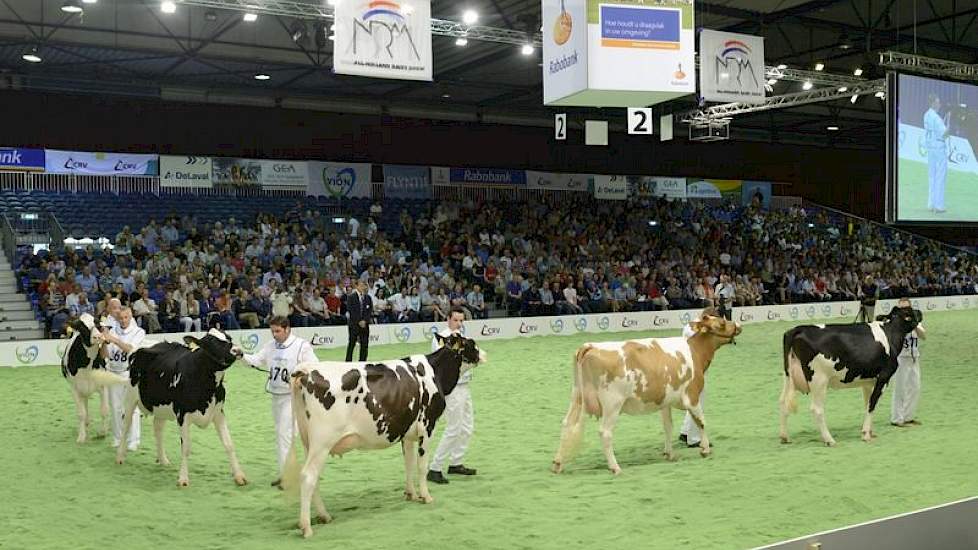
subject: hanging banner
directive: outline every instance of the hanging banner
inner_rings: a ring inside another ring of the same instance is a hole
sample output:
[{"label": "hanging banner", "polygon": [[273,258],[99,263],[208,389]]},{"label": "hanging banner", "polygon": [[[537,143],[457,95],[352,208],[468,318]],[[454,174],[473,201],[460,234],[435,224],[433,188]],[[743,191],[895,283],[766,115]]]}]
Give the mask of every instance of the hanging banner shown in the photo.
[{"label": "hanging banner", "polygon": [[211,188],[213,183],[211,158],[207,157],[161,155],[160,160],[160,187],[181,188]]},{"label": "hanging banner", "polygon": [[372,165],[368,163],[343,163],[321,162],[308,162],[309,183],[308,194],[312,196],[325,196],[339,199],[354,198],[368,198],[372,197],[371,178]]},{"label": "hanging banner", "polygon": [[384,198],[416,199],[429,199],[432,195],[430,172],[429,167],[414,166],[384,165]]},{"label": "hanging banner", "polygon": [[686,198],[686,178],[656,177],[642,177],[629,177],[629,194],[633,196],[646,197],[661,197],[675,199],[682,199]]},{"label": "hanging banner", "polygon": [[65,151],[45,149],[45,171],[50,173],[92,175],[159,175],[159,156],[154,154],[137,154]]},{"label": "hanging banner", "polygon": [[526,171],[527,189],[540,189],[560,191],[587,191],[590,175],[582,174],[550,173],[546,172]]},{"label": "hanging banner", "polygon": [[724,196],[734,196],[739,199],[742,194],[743,180],[730,180],[707,179],[694,181],[687,186],[687,198],[721,198]]},{"label": "hanging banner", "polygon": [[765,86],[766,82],[763,37],[703,29],[700,34],[700,92],[705,101],[727,102],[738,102],[752,104],[764,103],[766,96]]},{"label": "hanging banner", "polygon": [[44,172],[45,168],[45,151],[41,149],[0,148],[0,169],[5,170],[32,171]]},{"label": "hanging banner", "polygon": [[214,185],[238,187],[261,187],[262,162],[258,160],[235,158],[212,158],[212,180]]},{"label": "hanging banner", "polygon": [[306,191],[309,186],[309,170],[306,162],[298,161],[265,160],[261,162],[261,185],[264,190],[283,190]]},{"label": "hanging banner", "polygon": [[610,107],[645,107],[695,92],[694,0],[542,0],[543,30],[543,58],[544,104],[549,105],[564,105]]},{"label": "hanging banner", "polygon": [[430,0],[357,1],[348,0],[335,3],[334,71],[338,73],[380,78],[432,81],[432,52]]},{"label": "hanging banner", "polygon": [[451,185],[451,169],[447,167],[430,167],[432,184],[435,185]]},{"label": "hanging banner", "polygon": [[628,197],[628,182],[626,176],[616,176],[594,175],[593,180],[594,198],[602,200],[626,200]]},{"label": "hanging banner", "polygon": [[742,205],[747,206],[751,205],[756,199],[760,206],[766,208],[770,207],[772,192],[772,184],[769,182],[745,181],[742,187]]},{"label": "hanging banner", "polygon": [[489,169],[469,168],[452,168],[450,172],[450,182],[453,184],[476,185],[513,185],[522,186],[526,184],[526,172],[519,170]]}]

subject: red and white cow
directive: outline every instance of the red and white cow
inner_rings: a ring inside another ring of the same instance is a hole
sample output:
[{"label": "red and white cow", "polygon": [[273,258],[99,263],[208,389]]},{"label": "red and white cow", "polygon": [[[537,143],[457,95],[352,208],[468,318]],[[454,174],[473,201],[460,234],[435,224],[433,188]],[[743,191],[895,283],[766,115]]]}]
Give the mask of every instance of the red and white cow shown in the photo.
[{"label": "red and white cow", "polygon": [[613,431],[620,413],[636,415],[660,411],[665,435],[664,454],[669,461],[675,459],[672,447],[672,407],[689,411],[702,432],[701,453],[705,458],[711,451],[700,398],[705,382],[705,374],[718,348],[732,341],[742,331],[740,326],[721,317],[707,316],[690,324],[696,333],[691,337],[655,338],[615,342],[588,343],[579,348],[575,357],[575,380],[569,409],[563,421],[560,444],[553,461],[552,470],[558,474],[572,458],[580,444],[585,418],[584,413],[600,418],[600,433],[608,467],[616,475],[622,472],[613,452]]},{"label": "red and white cow", "polygon": [[[428,503],[433,501],[427,487],[428,449],[438,419],[445,409],[445,398],[456,386],[463,364],[474,365],[484,361],[485,357],[473,340],[458,335],[436,336],[443,344],[438,350],[427,355],[415,355],[403,359],[362,363],[328,362],[300,364],[292,376],[292,405],[306,459],[300,474],[294,446],[290,453],[282,483],[284,488],[293,489],[298,483],[301,497],[299,526],[305,537],[311,536],[310,503],[314,499],[319,520],[326,523],[332,520],[319,494],[319,477],[327,455],[341,455],[355,449],[383,449],[401,442],[406,472],[406,498]],[[418,492],[415,488],[416,479],[421,486]]]}]

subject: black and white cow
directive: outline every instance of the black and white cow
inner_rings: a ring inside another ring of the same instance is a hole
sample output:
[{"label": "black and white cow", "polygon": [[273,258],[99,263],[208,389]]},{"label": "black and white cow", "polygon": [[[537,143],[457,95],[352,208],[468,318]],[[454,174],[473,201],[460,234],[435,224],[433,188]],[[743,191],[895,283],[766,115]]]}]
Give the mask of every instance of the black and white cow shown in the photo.
[{"label": "black and white cow", "polygon": [[72,336],[61,359],[61,371],[63,376],[69,383],[76,406],[79,423],[77,443],[87,442],[88,408],[89,397],[96,392],[100,394],[102,423],[97,437],[104,437],[108,431],[109,413],[107,386],[127,383],[125,379],[105,369],[105,361],[99,352],[103,342],[101,328],[93,317],[86,313],[67,324]]},{"label": "black and white cow", "polygon": [[897,358],[902,348],[904,337],[913,330],[923,317],[918,310],[895,308],[887,315],[880,315],[874,323],[862,324],[801,326],[788,330],[784,336],[784,379],[780,402],[780,435],[782,443],[789,443],[787,421],[789,414],[797,410],[796,391],[812,395],[811,409],[815,423],[825,444],[832,447],[836,443],[825,424],[824,405],[828,388],[840,389],[858,387],[862,389],[866,411],[862,428],[862,440],[869,442],[874,436],[872,429],[872,415],[884,388],[898,368]]},{"label": "black and white cow", "polygon": [[[213,423],[221,441],[229,456],[233,478],[236,484],[245,485],[247,481],[237,459],[224,414],[225,389],[223,383],[225,371],[236,360],[235,349],[229,336],[218,329],[211,329],[203,338],[183,337],[188,346],[176,343],[165,342],[137,350],[130,357],[129,375],[132,386],[127,396],[122,441],[126,440],[134,411],[137,406],[146,414],[153,417],[158,462],[162,465],[170,465],[163,446],[163,428],[167,420],[176,420],[181,432],[182,457],[178,485],[184,487],[189,486],[188,459],[191,450],[190,425],[195,424],[202,429]],[[116,457],[117,463],[123,464],[126,453],[126,445],[120,445]]]},{"label": "black and white cow", "polygon": [[[485,357],[473,340],[457,335],[445,337],[436,336],[443,344],[438,350],[427,355],[416,355],[401,359],[362,363],[328,362],[300,364],[292,376],[292,404],[306,458],[300,476],[293,446],[282,482],[288,489],[299,483],[301,496],[299,525],[305,537],[311,536],[310,503],[314,497],[319,521],[332,521],[319,494],[319,476],[327,455],[341,455],[355,449],[382,449],[401,442],[405,466],[407,500],[433,501],[427,486],[428,450],[436,422],[446,408],[445,397],[454,390],[464,364],[468,367],[484,361]],[[415,490],[415,481],[420,481],[420,491]]]}]

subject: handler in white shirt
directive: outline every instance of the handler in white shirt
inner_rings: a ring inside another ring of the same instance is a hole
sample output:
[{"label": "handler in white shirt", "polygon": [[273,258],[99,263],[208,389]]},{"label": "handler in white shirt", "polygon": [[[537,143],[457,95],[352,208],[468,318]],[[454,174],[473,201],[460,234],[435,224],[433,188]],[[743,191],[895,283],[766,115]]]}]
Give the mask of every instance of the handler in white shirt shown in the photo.
[{"label": "handler in white shirt", "polygon": [[[891,408],[891,424],[898,427],[905,427],[909,425],[920,425],[915,416],[921,390],[919,340],[926,339],[926,332],[921,322],[914,330],[905,336],[902,350],[898,357],[898,368],[891,380],[893,394]],[[897,304],[898,308],[908,308],[912,307],[909,299],[901,298]]]},{"label": "handler in white shirt", "polygon": [[[443,415],[445,426],[441,440],[436,450],[427,475],[428,481],[441,484],[449,483],[442,470],[447,462],[448,466],[447,474],[476,475],[476,470],[465,467],[462,462],[465,453],[474,430],[474,417],[472,400],[469,385],[473,372],[469,369],[462,372],[454,389],[446,398],[446,408]],[[438,333],[443,337],[447,337],[462,330],[464,319],[464,311],[456,305],[449,314],[446,328]],[[437,351],[441,345],[434,336],[432,342],[432,351]]]},{"label": "handler in white shirt", "polygon": [[[142,344],[147,333],[133,321],[132,309],[126,307],[119,310],[117,324],[110,328],[103,326],[103,336],[105,343],[102,349],[102,353],[108,370],[129,380],[129,355]],[[130,387],[126,384],[107,387],[112,418],[113,447],[119,447],[123,428],[123,421],[125,397]],[[134,411],[132,427],[128,435],[128,449],[133,452],[138,448],[140,441],[140,425],[141,415],[138,408]]]},{"label": "handler in white shirt", "polygon": [[273,340],[266,343],[257,354],[242,354],[241,358],[252,367],[267,373],[266,391],[272,395],[272,411],[276,433],[278,449],[277,457],[279,469],[279,478],[272,482],[272,486],[280,486],[283,469],[295,432],[295,423],[292,410],[290,385],[291,375],[300,363],[319,362],[310,343],[304,339],[291,334],[291,325],[287,316],[275,316],[269,322]]},{"label": "handler in white shirt", "polygon": [[[701,439],[701,431],[693,419],[692,415],[687,411],[680,432],[680,439],[690,447],[694,447],[699,446]],[[715,308],[711,307],[707,307],[702,311],[700,315],[695,321],[701,320],[705,317],[710,316],[716,317],[719,316]],[[688,323],[684,326],[682,336],[687,340],[696,334],[690,323]],[[700,403],[702,407],[705,407],[705,385],[700,394]]]}]

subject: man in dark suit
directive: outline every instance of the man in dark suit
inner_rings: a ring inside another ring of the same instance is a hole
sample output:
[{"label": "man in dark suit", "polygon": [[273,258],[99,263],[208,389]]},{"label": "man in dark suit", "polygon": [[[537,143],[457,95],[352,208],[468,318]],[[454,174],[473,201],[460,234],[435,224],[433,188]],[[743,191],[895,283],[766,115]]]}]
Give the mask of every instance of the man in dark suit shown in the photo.
[{"label": "man in dark suit", "polygon": [[367,283],[361,279],[357,281],[355,291],[349,295],[347,302],[349,337],[349,341],[346,354],[346,362],[352,362],[353,352],[358,340],[360,345],[359,361],[366,361],[368,352],[369,334],[369,326],[373,309],[372,297],[367,293]]}]

